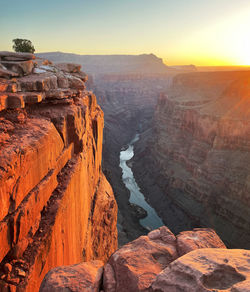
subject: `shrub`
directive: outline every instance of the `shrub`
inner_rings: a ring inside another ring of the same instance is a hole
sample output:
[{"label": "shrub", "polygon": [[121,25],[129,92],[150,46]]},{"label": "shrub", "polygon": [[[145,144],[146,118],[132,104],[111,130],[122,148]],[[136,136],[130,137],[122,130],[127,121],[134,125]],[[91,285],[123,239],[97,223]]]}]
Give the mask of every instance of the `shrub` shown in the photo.
[{"label": "shrub", "polygon": [[22,39],[16,38],[17,39],[13,39],[13,48],[15,52],[21,52],[34,53],[35,51],[35,49],[31,41],[26,39]]}]

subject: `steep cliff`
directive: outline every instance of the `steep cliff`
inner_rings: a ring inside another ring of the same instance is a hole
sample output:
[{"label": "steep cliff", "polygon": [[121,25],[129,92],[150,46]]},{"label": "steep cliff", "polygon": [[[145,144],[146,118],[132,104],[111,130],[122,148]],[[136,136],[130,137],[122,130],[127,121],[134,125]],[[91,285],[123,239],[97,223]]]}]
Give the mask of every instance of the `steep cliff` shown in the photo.
[{"label": "steep cliff", "polygon": [[[0,97],[1,104],[0,121],[1,132],[0,147],[0,196],[1,200],[0,221],[0,283],[1,291],[37,291],[44,276],[51,268],[60,265],[74,264],[84,261],[95,259],[106,261],[117,246],[116,218],[117,208],[112,189],[101,170],[103,129],[104,121],[103,114],[93,94],[85,90],[86,75],[80,71],[80,65],[64,64],[55,67],[48,62],[42,64],[42,60],[34,60],[34,56],[29,54],[10,54],[5,52],[0,55],[3,65],[0,70]],[[11,64],[2,61],[8,57],[12,58]],[[28,62],[31,67],[29,71],[23,66]]]},{"label": "steep cliff", "polygon": [[150,126],[158,95],[161,90],[168,88],[172,75],[168,74],[159,76],[151,74],[151,76],[145,75],[128,74],[124,75],[108,74],[94,78],[94,84],[93,89],[104,112],[105,118],[104,134],[103,157],[103,168],[108,178],[112,185],[118,205],[119,211],[118,221],[119,233],[119,243],[123,244],[134,239],[147,232],[139,223],[139,218],[137,210],[129,202],[129,192],[126,188],[122,180],[122,170],[119,166],[120,162],[120,150],[125,146],[133,139],[137,131],[145,130]]},{"label": "steep cliff", "polygon": [[165,224],[175,232],[193,227],[208,226],[214,228],[225,242],[230,246],[241,248],[249,248],[250,236],[250,137],[250,72],[228,72],[218,73],[212,72],[210,73],[195,73],[179,75],[174,79],[173,85],[168,94],[160,97],[155,111],[153,128],[149,135],[148,131],[136,147],[134,171],[137,180],[144,193],[163,219]]}]

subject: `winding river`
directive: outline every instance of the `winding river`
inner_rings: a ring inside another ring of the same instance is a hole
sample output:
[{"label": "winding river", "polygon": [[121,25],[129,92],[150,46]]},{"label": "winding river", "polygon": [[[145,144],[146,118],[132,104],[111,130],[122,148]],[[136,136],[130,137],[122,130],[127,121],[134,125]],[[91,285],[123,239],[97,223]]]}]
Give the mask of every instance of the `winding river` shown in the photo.
[{"label": "winding river", "polygon": [[122,169],[122,179],[126,187],[130,192],[130,197],[129,202],[139,206],[144,209],[147,213],[146,217],[140,220],[140,224],[148,230],[152,230],[164,225],[161,219],[156,212],[146,201],[143,194],[140,191],[140,189],[136,182],[131,168],[127,165],[127,161],[129,161],[134,155],[134,143],[139,140],[139,134],[137,134],[128,145],[127,149],[123,151],[122,149],[120,152],[120,166]]}]

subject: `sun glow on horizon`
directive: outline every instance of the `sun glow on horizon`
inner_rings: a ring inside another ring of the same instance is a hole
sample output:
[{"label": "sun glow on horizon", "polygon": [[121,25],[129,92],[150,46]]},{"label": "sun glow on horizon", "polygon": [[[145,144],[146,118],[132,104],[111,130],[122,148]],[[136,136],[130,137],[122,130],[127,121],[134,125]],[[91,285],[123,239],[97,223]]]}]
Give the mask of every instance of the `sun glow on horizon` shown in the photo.
[{"label": "sun glow on horizon", "polygon": [[233,15],[231,15],[212,24],[207,27],[198,29],[191,35],[189,35],[181,39],[178,45],[175,49],[174,53],[171,55],[164,54],[164,62],[167,64],[184,64],[185,60],[189,64],[193,64],[199,66],[250,66],[250,5],[240,12]]},{"label": "sun glow on horizon", "polygon": [[[208,1],[192,0],[182,0],[178,1],[164,0],[153,1],[147,0],[131,0],[123,1],[109,0],[105,1],[77,0],[73,1],[59,0],[44,0],[42,6],[36,1],[29,0],[25,1],[13,0],[4,2],[3,8],[5,12],[0,19],[1,42],[0,50],[12,50],[12,39],[17,37],[30,39],[34,45],[37,52],[44,52],[59,51],[67,53],[98,55],[129,54],[135,55],[152,53],[163,59],[166,65],[186,65],[193,64],[197,66],[250,66],[250,0],[212,0]],[[60,13],[57,7],[60,2]],[[48,16],[44,22],[44,15]]]}]

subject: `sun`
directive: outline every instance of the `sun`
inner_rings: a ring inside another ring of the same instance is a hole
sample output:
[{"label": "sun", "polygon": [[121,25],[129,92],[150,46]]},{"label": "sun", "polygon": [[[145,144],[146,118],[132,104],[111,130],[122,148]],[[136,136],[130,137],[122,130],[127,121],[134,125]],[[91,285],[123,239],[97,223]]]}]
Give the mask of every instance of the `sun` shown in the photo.
[{"label": "sun", "polygon": [[229,28],[227,32],[227,42],[228,50],[231,54],[233,58],[237,61],[239,65],[250,65],[250,11],[248,11],[248,13],[243,15],[241,19],[238,19],[238,21],[234,21]]},{"label": "sun", "polygon": [[240,52],[241,55],[240,58],[241,61],[240,62],[241,65],[250,65],[250,39],[249,39],[245,41],[242,46]]}]

